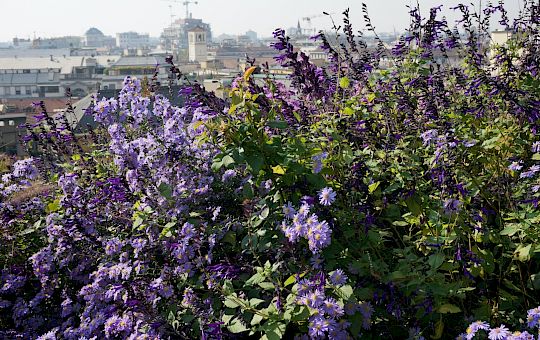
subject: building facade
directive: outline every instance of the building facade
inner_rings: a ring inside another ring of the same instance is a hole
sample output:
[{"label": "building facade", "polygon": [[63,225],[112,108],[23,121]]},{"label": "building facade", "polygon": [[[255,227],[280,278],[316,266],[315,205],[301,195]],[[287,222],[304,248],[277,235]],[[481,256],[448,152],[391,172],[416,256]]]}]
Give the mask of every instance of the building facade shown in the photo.
[{"label": "building facade", "polygon": [[116,33],[116,46],[120,48],[140,48],[149,46],[149,34],[138,34],[140,33],[129,31],[131,32]]},{"label": "building facade", "polygon": [[185,19],[179,19],[175,21],[169,26],[164,29],[161,35],[161,43],[163,48],[169,51],[177,51],[180,49],[188,49],[188,32],[196,27],[200,27],[206,31],[206,39],[211,42],[212,36],[211,29],[209,24],[205,23],[200,19],[187,18]]},{"label": "building facade", "polygon": [[199,62],[199,63],[207,61],[208,57],[208,48],[207,43],[206,30],[200,27],[196,27],[188,32],[188,58],[190,62]]}]

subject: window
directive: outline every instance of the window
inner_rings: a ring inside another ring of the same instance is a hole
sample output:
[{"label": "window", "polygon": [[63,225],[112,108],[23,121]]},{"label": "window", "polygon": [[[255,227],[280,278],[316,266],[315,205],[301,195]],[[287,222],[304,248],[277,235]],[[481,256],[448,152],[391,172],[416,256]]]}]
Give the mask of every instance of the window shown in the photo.
[{"label": "window", "polygon": [[9,126],[14,126],[15,125],[15,121],[13,120],[9,120],[8,123]]},{"label": "window", "polygon": [[26,95],[30,95],[31,94],[31,90],[30,86],[26,86],[25,89],[25,93]]},{"label": "window", "polygon": [[0,127],[1,127],[5,126],[5,122],[2,120],[0,120]]},{"label": "window", "polygon": [[59,86],[45,86],[40,88],[45,92],[43,93],[59,93]]},{"label": "window", "polygon": [[16,88],[15,93],[16,95],[20,95],[21,93],[21,92],[20,88]]},{"label": "window", "polygon": [[23,69],[23,73],[25,74],[29,74],[30,72],[30,70],[28,69]]}]

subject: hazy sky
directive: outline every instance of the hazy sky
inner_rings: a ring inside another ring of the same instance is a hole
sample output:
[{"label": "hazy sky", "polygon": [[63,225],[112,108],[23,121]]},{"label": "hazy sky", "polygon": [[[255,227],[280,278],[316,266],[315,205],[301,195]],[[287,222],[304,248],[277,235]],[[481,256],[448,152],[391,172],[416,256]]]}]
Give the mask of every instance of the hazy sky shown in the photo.
[{"label": "hazy sky", "polygon": [[[163,28],[170,23],[170,4],[176,17],[184,17],[185,9],[181,4],[182,0],[171,2],[163,0],[0,0],[0,41],[7,41],[16,36],[21,38],[36,37],[48,37],[68,35],[82,35],[90,27],[96,27],[107,35],[114,35],[118,32],[133,31],[148,33],[152,36],[159,36]],[[198,4],[189,6],[194,18],[200,18],[211,24],[215,36],[224,33],[239,34],[251,29],[256,31],[261,36],[270,36],[272,31],[277,27],[287,28],[295,25],[299,19],[304,27],[308,25],[300,18],[320,14],[324,11],[336,13],[335,17],[340,18],[339,14],[349,6],[351,15],[357,29],[361,29],[361,0],[198,0]],[[405,6],[417,0],[363,0],[367,4],[374,24],[378,31],[401,31],[408,23],[408,16]],[[449,19],[453,17],[449,7],[461,2],[470,4],[471,0],[456,1],[452,0],[418,0],[424,10],[443,2]],[[506,0],[507,8],[512,15],[516,15],[523,0]],[[319,17],[312,20],[312,26],[318,29],[330,27],[329,18]],[[481,0],[472,0],[476,5]]]}]

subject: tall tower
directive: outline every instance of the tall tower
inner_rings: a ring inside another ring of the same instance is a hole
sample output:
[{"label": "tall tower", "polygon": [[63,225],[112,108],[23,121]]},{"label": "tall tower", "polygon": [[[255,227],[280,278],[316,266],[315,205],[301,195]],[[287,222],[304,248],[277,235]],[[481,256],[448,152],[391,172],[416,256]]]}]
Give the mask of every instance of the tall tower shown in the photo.
[{"label": "tall tower", "polygon": [[207,53],[208,55],[207,49],[206,30],[198,26],[188,31],[188,51],[189,61],[202,62],[207,60]]}]

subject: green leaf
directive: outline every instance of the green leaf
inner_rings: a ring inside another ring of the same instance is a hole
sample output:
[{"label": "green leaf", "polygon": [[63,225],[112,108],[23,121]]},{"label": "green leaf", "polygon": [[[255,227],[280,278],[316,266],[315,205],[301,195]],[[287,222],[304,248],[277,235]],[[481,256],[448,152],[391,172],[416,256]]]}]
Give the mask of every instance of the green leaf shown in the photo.
[{"label": "green leaf", "polygon": [[284,121],[277,121],[273,120],[275,121],[268,121],[267,123],[269,127],[274,128],[281,129],[285,129],[288,127],[288,123]]},{"label": "green leaf", "polygon": [[47,205],[47,212],[50,213],[55,212],[59,210],[60,210],[60,202],[57,198],[56,200],[52,202]]},{"label": "green leaf", "polygon": [[521,227],[522,226],[518,223],[510,223],[512,224],[508,224],[500,233],[500,235],[507,236],[512,236],[519,231],[520,231]]},{"label": "green leaf", "polygon": [[235,160],[229,155],[227,155],[223,157],[222,162],[223,166],[228,167],[230,165],[235,163]]},{"label": "green leaf", "polygon": [[266,301],[261,299],[255,298],[253,298],[249,300],[249,305],[252,307],[256,307],[260,304]]},{"label": "green leaf", "polygon": [[261,282],[257,284],[262,288],[266,290],[271,290],[275,289],[275,287],[273,283],[271,282]]},{"label": "green leaf", "polygon": [[296,282],[296,275],[291,275],[284,283],[284,285],[285,287]]},{"label": "green leaf", "polygon": [[235,334],[244,332],[248,330],[241,320],[237,317],[233,319],[232,319],[230,323],[227,327],[230,332]]},{"label": "green leaf", "polygon": [[264,319],[263,316],[262,316],[258,314],[254,314],[254,315],[250,323],[251,326],[254,326],[260,324],[260,322]]},{"label": "green leaf", "polygon": [[444,261],[444,254],[440,253],[436,253],[436,254],[431,255],[428,260],[428,262],[432,268],[432,269],[436,269],[440,267]]},{"label": "green leaf", "polygon": [[280,175],[284,175],[286,171],[281,165],[277,165],[277,166],[272,167],[273,173],[276,174]]},{"label": "green leaf", "polygon": [[531,248],[532,244],[526,245],[526,246],[520,244],[516,250],[514,254],[514,255],[519,261],[524,262],[525,262],[531,259],[530,258]]},{"label": "green leaf", "polygon": [[158,190],[161,195],[162,196],[170,200],[171,198],[172,200],[172,190],[171,186],[166,183],[162,182],[158,187]]},{"label": "green leaf", "polygon": [[136,217],[136,218],[133,224],[133,229],[136,229],[142,225],[143,221],[144,220],[140,217]]},{"label": "green leaf", "polygon": [[259,172],[262,168],[264,164],[264,159],[262,155],[258,154],[252,154],[248,156],[247,155],[246,160],[249,166],[252,170],[254,174],[258,174]]},{"label": "green leaf", "polygon": [[353,290],[352,286],[348,285],[344,285],[344,286],[338,288],[337,290],[337,294],[344,300],[348,300],[353,294]]},{"label": "green leaf", "polygon": [[236,308],[241,305],[239,305],[235,300],[237,300],[232,298],[233,297],[225,297],[224,304],[226,307],[231,308]]},{"label": "green leaf", "polygon": [[269,211],[270,211],[268,206],[265,206],[262,210],[259,216],[262,220],[266,219],[269,215]]},{"label": "green leaf", "polygon": [[340,79],[339,86],[343,89],[345,89],[349,87],[350,86],[350,82],[349,78],[345,77],[343,77]]},{"label": "green leaf", "polygon": [[245,283],[246,286],[252,286],[259,283],[264,281],[265,277],[259,273],[257,273],[252,276],[252,277],[248,279]]},{"label": "green leaf", "polygon": [[378,182],[373,183],[368,186],[369,193],[374,193],[372,192],[376,191],[380,184],[379,180]]},{"label": "green leaf", "polygon": [[264,333],[265,333],[261,339],[275,340],[279,340],[282,339],[285,333],[286,329],[286,324],[273,321],[275,322],[268,322],[261,327],[264,331]]},{"label": "green leaf", "polygon": [[437,311],[440,313],[444,314],[451,313],[457,313],[461,312],[461,309],[459,307],[452,304],[445,304],[441,306],[440,306]]},{"label": "green leaf", "polygon": [[408,197],[405,201],[406,204],[408,208],[413,215],[418,216],[422,213],[422,208],[417,196],[415,195]]}]

